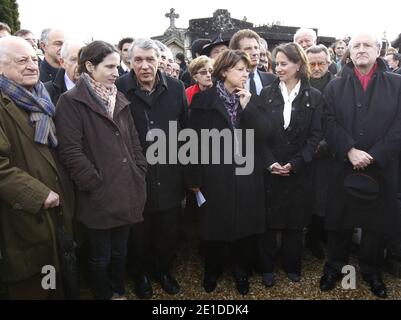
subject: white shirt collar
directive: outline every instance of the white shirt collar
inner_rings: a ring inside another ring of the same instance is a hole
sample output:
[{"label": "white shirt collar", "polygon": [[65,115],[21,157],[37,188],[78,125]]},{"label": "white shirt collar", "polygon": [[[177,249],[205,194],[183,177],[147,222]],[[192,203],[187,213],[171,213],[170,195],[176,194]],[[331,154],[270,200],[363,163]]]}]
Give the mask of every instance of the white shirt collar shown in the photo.
[{"label": "white shirt collar", "polygon": [[291,121],[292,109],[292,104],[299,92],[301,85],[301,81],[299,80],[295,87],[293,89],[288,95],[288,92],[287,87],[285,83],[281,81],[279,85],[284,101],[283,115],[284,123],[284,129],[286,130],[289,126]]},{"label": "white shirt collar", "polygon": [[67,90],[69,90],[75,87],[75,83],[72,81],[70,79],[67,74],[67,72],[66,73],[65,71],[64,80]]},{"label": "white shirt collar", "polygon": [[125,72],[129,72],[130,70],[128,66],[123,62],[125,61],[121,61],[121,67],[124,71]]},{"label": "white shirt collar", "polygon": [[291,104],[294,99],[295,99],[299,92],[301,85],[301,80],[298,81],[298,82],[291,92],[288,95],[288,92],[286,84],[282,81],[279,84],[284,100],[291,100]]}]

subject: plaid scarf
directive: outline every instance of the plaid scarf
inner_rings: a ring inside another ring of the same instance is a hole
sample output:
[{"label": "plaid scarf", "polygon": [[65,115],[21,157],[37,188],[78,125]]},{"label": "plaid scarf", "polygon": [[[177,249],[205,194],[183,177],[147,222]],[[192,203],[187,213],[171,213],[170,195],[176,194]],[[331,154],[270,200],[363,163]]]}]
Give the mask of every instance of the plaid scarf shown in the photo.
[{"label": "plaid scarf", "polygon": [[15,82],[1,75],[0,76],[0,90],[6,95],[20,108],[28,112],[29,112],[29,119],[31,123],[35,128],[35,134],[34,141],[40,144],[47,145],[51,147],[57,147],[58,143],[56,135],[56,131],[53,119],[55,115],[55,108],[42,82],[38,81],[31,92]]},{"label": "plaid scarf", "polygon": [[83,78],[88,87],[99,101],[101,105],[105,108],[105,110],[110,118],[113,119],[114,110],[116,102],[117,90],[115,85],[110,89],[106,88],[102,83],[96,81],[86,73],[82,73],[81,77]]},{"label": "plaid scarf", "polygon": [[229,115],[233,128],[236,128],[238,120],[238,117],[242,110],[240,106],[240,102],[239,97],[235,94],[237,93],[232,93],[232,94],[227,91],[224,86],[224,81],[220,80],[216,82],[216,84],[217,92],[222,100],[225,107]]}]

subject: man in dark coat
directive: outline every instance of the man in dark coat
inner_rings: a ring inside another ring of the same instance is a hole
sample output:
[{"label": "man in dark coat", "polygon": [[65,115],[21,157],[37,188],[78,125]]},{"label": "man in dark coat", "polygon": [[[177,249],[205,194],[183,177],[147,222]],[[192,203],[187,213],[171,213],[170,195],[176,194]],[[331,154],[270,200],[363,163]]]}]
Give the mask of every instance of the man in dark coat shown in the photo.
[{"label": "man in dark coat", "polygon": [[328,230],[328,258],[320,284],[321,290],[325,291],[333,289],[337,280],[341,277],[342,268],[348,264],[348,249],[355,227],[363,228],[359,254],[361,271],[364,279],[370,286],[372,292],[379,297],[386,297],[386,289],[380,275],[384,257],[383,238],[385,234],[390,235],[396,231],[397,211],[396,195],[397,191],[398,155],[401,149],[401,77],[388,72],[384,63],[379,57],[382,42],[368,34],[359,34],[353,38],[349,44],[352,62],[345,66],[341,77],[332,81],[325,90],[327,108],[324,119],[325,133],[330,150],[334,157],[330,178],[329,193],[331,197],[326,217],[326,226]]},{"label": "man in dark coat", "polygon": [[[147,200],[144,212],[144,222],[133,227],[131,234],[134,248],[128,253],[136,264],[135,291],[140,298],[150,298],[152,294],[152,288],[148,278],[149,272],[154,271],[156,278],[161,284],[163,289],[170,294],[177,294],[180,286],[170,273],[171,262],[174,255],[177,232],[178,217],[185,191],[183,173],[183,168],[178,164],[166,164],[156,163],[149,166],[147,174]],[[169,129],[170,121],[177,125],[178,131],[185,127],[188,107],[183,84],[177,80],[166,76],[161,72],[157,70],[160,57],[160,52],[156,43],[149,39],[137,39],[130,48],[129,54],[132,70],[127,74],[119,78],[116,84],[119,90],[124,93],[131,103],[131,109],[145,155],[151,143],[145,137],[151,135],[154,129],[160,129],[165,133],[168,142],[170,136]],[[156,151],[150,156],[161,157],[167,156]],[[167,157],[178,152],[175,150],[169,150]],[[176,141],[178,138],[170,137]],[[153,258],[153,263],[148,262]]]},{"label": "man in dark coat", "polygon": [[78,54],[80,50],[84,45],[83,43],[75,43],[70,41],[66,41],[63,45],[61,49],[61,56],[60,60],[61,64],[61,67],[57,73],[56,78],[44,84],[54,105],[56,105],[61,95],[74,87],[79,78],[78,67]]},{"label": "man in dark coat", "polygon": [[[312,165],[313,176],[313,190],[312,199],[310,199],[310,209],[312,212],[312,222],[309,226],[305,239],[305,247],[311,251],[312,255],[319,259],[324,259],[325,255],[320,243],[324,236],[324,218],[327,206],[328,186],[328,181],[327,177],[330,169],[330,163],[327,142],[323,139],[319,144],[314,157],[315,160]],[[329,71],[329,66],[331,62],[329,51],[324,45],[320,44],[309,47],[306,52],[310,65],[312,73],[310,80],[310,85],[321,92],[323,92],[329,82],[335,78],[333,74]]]},{"label": "man in dark coat", "polygon": [[130,37],[128,37],[120,40],[117,46],[120,54],[121,60],[121,62],[118,68],[119,76],[122,76],[126,74],[130,71],[130,63],[128,57],[128,50],[132,43],[133,43],[134,39]]},{"label": "man in dark coat", "polygon": [[276,78],[276,76],[272,74],[258,70],[258,66],[260,61],[260,39],[259,35],[255,32],[248,29],[243,29],[245,30],[240,30],[232,36],[229,46],[231,50],[239,50],[248,53],[251,61],[249,77],[245,87],[254,97],[255,95],[259,96],[263,88],[273,83]]},{"label": "man in dark coat", "polygon": [[[56,157],[55,150],[57,143],[53,120],[55,109],[51,102],[43,85],[39,80],[39,73],[36,53],[28,42],[21,38],[10,36],[0,40],[0,213],[0,280],[7,283],[9,298],[14,299],[35,299],[60,298],[61,280],[59,276],[61,270],[55,231],[55,211],[63,213],[62,219],[68,228],[71,232],[74,201],[74,194],[72,184]],[[41,284],[46,274],[42,274],[44,266],[53,266],[56,271],[56,290],[45,290]],[[59,205],[63,205],[62,212]]]},{"label": "man in dark coat", "polygon": [[59,68],[61,67],[60,62],[60,54],[61,48],[65,40],[65,35],[61,30],[53,29],[46,29],[42,31],[40,44],[41,48],[44,52],[45,57],[40,65],[40,80],[44,83],[53,80],[56,76]]}]

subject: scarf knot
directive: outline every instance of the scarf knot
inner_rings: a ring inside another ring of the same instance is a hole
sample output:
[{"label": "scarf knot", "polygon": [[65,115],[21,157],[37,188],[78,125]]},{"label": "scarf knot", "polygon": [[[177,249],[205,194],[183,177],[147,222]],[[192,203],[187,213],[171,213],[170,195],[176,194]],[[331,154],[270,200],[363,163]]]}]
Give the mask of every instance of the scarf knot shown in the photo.
[{"label": "scarf knot", "polygon": [[0,74],[0,91],[4,92],[16,105],[18,107],[28,112],[30,122],[35,128],[35,132],[34,141],[37,143],[55,148],[58,144],[55,127],[53,119],[55,115],[56,109],[49,96],[49,95],[42,82],[38,81],[31,91],[27,90],[22,86]]},{"label": "scarf knot", "polygon": [[82,73],[81,77],[83,78],[87,86],[96,99],[104,109],[106,111],[109,118],[113,119],[113,117],[116,101],[117,89],[114,84],[112,88],[108,88],[101,83],[95,80],[90,76],[86,73]]},{"label": "scarf knot", "polygon": [[216,86],[219,97],[221,98],[226,109],[229,115],[232,127],[235,128],[237,127],[239,116],[242,111],[242,109],[240,106],[240,101],[238,96],[234,93],[229,93],[224,86],[224,81],[220,80],[216,82]]}]

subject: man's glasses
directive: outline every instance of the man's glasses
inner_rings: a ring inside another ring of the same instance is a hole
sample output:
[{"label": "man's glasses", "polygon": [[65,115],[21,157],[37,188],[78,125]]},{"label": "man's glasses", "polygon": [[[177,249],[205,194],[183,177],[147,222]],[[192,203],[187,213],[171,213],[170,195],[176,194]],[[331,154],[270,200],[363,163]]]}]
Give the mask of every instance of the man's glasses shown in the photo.
[{"label": "man's glasses", "polygon": [[328,63],[324,62],[316,62],[318,63],[313,62],[308,64],[313,68],[317,66],[320,67],[324,66]]},{"label": "man's glasses", "polygon": [[212,74],[213,73],[213,69],[208,69],[210,70],[201,70],[196,73],[199,74],[203,76],[207,75],[208,73]]}]

